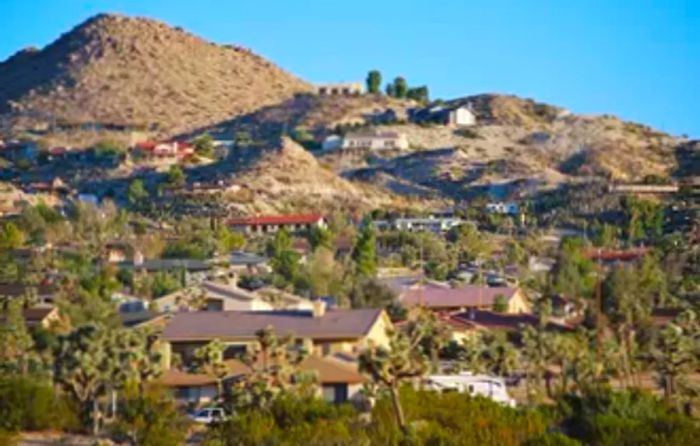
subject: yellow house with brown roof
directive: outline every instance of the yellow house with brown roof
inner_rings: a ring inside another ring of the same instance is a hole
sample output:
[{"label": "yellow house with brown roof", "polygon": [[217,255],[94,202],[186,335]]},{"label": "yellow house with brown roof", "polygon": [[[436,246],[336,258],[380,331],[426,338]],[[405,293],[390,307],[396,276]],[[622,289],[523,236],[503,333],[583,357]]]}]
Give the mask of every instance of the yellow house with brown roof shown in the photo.
[{"label": "yellow house with brown roof", "polygon": [[267,311],[259,312],[243,311],[183,312],[174,314],[163,331],[162,338],[166,347],[164,354],[168,367],[172,354],[180,355],[184,364],[190,363],[196,349],[214,340],[218,340],[225,344],[224,359],[233,359],[257,342],[257,332],[271,326],[279,336],[291,335],[297,343],[305,346],[307,351],[315,355],[326,356],[338,353],[356,354],[371,344],[388,346],[387,329],[391,328],[391,321],[383,309],[339,309],[325,310],[322,306],[318,306],[312,311]]}]

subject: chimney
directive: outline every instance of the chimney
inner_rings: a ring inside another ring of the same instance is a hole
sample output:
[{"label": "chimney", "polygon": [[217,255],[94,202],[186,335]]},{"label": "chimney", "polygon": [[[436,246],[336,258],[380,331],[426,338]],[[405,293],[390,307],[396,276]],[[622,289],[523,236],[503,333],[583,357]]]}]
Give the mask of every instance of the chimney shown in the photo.
[{"label": "chimney", "polygon": [[317,299],[312,302],[312,314],[314,318],[320,318],[324,316],[325,314],[326,309],[326,305],[324,301],[320,299]]}]

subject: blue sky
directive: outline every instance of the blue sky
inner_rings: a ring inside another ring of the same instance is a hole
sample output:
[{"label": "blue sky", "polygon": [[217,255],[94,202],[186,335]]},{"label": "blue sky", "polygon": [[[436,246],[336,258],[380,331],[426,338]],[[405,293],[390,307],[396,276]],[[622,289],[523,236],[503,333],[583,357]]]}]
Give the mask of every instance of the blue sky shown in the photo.
[{"label": "blue sky", "polygon": [[368,69],[379,68],[386,79],[398,75],[406,76],[410,84],[428,84],[433,97],[447,98],[486,92],[511,93],[559,105],[581,113],[611,113],[673,133],[700,137],[700,9],[700,0],[594,0],[580,1],[496,0],[484,1],[292,0],[0,0],[0,60],[4,60],[17,50],[30,45],[43,46],[84,19],[99,12],[115,12],[152,17],[182,27],[217,43],[236,43],[247,46],[309,81],[363,80]]}]

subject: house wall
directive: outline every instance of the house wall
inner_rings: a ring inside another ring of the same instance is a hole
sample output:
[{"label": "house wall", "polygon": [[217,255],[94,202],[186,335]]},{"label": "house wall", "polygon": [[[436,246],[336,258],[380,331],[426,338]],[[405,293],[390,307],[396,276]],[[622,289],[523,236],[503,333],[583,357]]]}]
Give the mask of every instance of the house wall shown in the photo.
[{"label": "house wall", "polygon": [[207,385],[203,386],[188,386],[178,387],[174,389],[174,396],[177,401],[184,404],[193,404],[197,405],[210,402],[215,400],[217,396],[217,389],[215,385]]},{"label": "house wall", "polygon": [[461,107],[456,109],[451,113],[452,123],[456,125],[463,126],[471,126],[476,124],[476,119],[473,113],[468,109],[464,107]]},{"label": "house wall", "polygon": [[530,312],[530,307],[529,303],[522,290],[518,290],[513,296],[508,303],[508,313],[525,313]]},{"label": "house wall", "polygon": [[367,347],[370,342],[374,344],[374,345],[388,347],[389,345],[389,337],[386,331],[393,326],[387,314],[383,312],[377,319],[365,338],[360,340],[357,347],[361,350]]},{"label": "house wall", "polygon": [[332,384],[322,384],[318,390],[318,396],[324,399],[325,401],[333,403],[342,403],[357,400],[361,397],[362,384],[336,383]]}]

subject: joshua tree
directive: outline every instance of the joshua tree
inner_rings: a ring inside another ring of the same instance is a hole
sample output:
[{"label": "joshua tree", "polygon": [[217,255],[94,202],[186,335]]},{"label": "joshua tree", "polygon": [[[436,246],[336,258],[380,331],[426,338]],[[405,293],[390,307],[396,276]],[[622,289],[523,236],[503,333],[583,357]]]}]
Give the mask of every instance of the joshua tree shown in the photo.
[{"label": "joshua tree", "polygon": [[216,377],[217,383],[217,389],[219,397],[223,397],[223,379],[228,375],[229,371],[227,366],[223,360],[223,354],[226,346],[219,340],[215,339],[209,343],[195,350],[195,367],[198,372],[210,374]]},{"label": "joshua tree", "polygon": [[91,324],[81,326],[66,335],[60,337],[58,347],[54,359],[54,378],[77,401],[81,408],[84,422],[92,422],[93,432],[96,436],[99,429],[99,415],[98,397],[103,394],[106,382],[110,379],[110,369],[108,365],[105,333],[95,325]]},{"label": "joshua tree", "polygon": [[372,345],[361,353],[359,358],[360,370],[370,376],[375,385],[389,392],[393,406],[397,423],[405,436],[409,433],[399,395],[399,391],[402,384],[420,377],[429,371],[431,367],[430,357],[420,345],[431,332],[433,328],[429,322],[425,322],[419,318],[412,322],[411,329],[402,331],[389,331],[389,347]]},{"label": "joshua tree", "polygon": [[297,385],[308,382],[302,379],[298,366],[306,356],[306,350],[297,347],[292,336],[278,337],[271,326],[256,332],[257,342],[254,348],[241,355],[239,359],[246,365],[250,372],[233,386],[233,405],[237,407],[245,406],[252,407],[265,407],[281,392],[294,390]]},{"label": "joshua tree", "polygon": [[659,383],[663,390],[665,399],[669,401],[674,397],[678,389],[678,379],[692,368],[693,364],[697,364],[697,357],[694,353],[693,337],[683,331],[682,327],[674,323],[670,323],[662,329],[657,340],[653,354],[654,362],[654,367],[658,375]]}]

